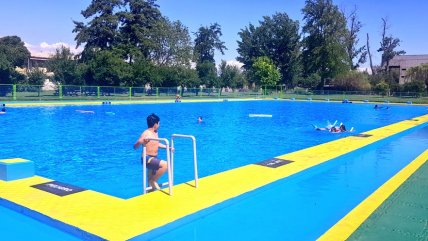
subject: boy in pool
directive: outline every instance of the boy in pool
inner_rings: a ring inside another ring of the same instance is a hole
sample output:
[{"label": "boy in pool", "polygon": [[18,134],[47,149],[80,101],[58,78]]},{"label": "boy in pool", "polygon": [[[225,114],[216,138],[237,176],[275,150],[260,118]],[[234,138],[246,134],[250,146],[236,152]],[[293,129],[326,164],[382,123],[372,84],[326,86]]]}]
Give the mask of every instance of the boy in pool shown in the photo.
[{"label": "boy in pool", "polygon": [[[159,143],[159,141],[149,140],[149,138],[158,138],[158,130],[160,123],[160,119],[156,114],[152,114],[147,117],[147,124],[148,128],[144,131],[134,145],[134,149],[138,149],[140,145],[145,145],[147,154],[145,166],[149,169],[149,185],[155,190],[159,190],[160,188],[157,182],[158,179],[164,174],[167,169],[167,162],[158,158],[158,147],[166,149],[166,145]],[[170,151],[175,151],[172,147]],[[144,158],[142,155],[142,160]]]}]

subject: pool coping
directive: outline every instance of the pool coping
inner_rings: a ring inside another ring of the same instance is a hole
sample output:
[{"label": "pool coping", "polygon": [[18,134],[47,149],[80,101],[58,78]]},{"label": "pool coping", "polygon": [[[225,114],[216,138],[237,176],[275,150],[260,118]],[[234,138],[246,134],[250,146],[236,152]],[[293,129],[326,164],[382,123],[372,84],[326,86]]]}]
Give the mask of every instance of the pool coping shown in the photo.
[{"label": "pool coping", "polygon": [[422,125],[426,125],[428,121],[428,115],[424,115],[362,133],[370,136],[366,138],[355,136],[350,136],[340,139],[276,157],[281,160],[292,160],[292,163],[275,168],[271,168],[252,164],[206,177],[199,180],[199,188],[194,188],[188,183],[174,186],[174,196],[168,196],[162,191],[155,192],[125,200],[104,194],[89,190],[64,197],[60,197],[35,189],[30,186],[53,180],[37,176],[10,182],[0,181],[0,201],[16,208],[20,206],[23,213],[32,216],[75,235],[90,240],[127,240],[140,237],[156,229],[186,216],[208,208],[281,179],[285,178],[317,165],[328,161],[334,158],[396,134]]},{"label": "pool coping", "polygon": [[415,159],[397,173],[358,205],[354,208],[346,215],[322,235],[316,240],[321,241],[343,241],[348,239],[371,215],[404,183],[423,165],[428,161],[428,149],[427,149]]}]

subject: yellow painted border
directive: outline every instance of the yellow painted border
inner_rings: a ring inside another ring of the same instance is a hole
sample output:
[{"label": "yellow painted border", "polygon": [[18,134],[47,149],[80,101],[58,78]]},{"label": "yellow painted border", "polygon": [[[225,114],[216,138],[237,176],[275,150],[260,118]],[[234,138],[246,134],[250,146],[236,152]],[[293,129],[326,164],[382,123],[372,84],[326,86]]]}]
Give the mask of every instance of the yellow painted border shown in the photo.
[{"label": "yellow painted border", "polygon": [[352,234],[389,196],[393,193],[415,172],[428,160],[428,150],[426,150],[414,160],[380,187],[356,207],[318,239],[318,241],[343,241],[349,238]]}]

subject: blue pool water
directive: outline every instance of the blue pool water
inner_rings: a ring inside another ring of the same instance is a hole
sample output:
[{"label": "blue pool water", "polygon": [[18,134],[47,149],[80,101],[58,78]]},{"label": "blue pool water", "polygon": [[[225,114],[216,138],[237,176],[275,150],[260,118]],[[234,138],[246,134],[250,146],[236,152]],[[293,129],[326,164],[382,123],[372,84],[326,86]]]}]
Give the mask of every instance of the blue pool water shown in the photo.
[{"label": "blue pool water", "polygon": [[176,240],[196,241],[233,240],[310,241],[315,240],[319,237],[368,196],[420,154],[428,148],[428,126],[405,135],[397,135],[380,142],[342,156],[316,167],[304,171],[294,176],[286,178],[249,193],[184,218],[159,229],[133,239],[134,240],[153,240],[157,241]]},{"label": "blue pool water", "polygon": [[0,205],[0,232],[1,240],[10,241],[21,241],[25,240],[40,241],[56,240],[67,241],[76,241],[81,239],[66,233],[47,225],[37,221],[29,217],[22,215],[17,212],[11,210]]},{"label": "blue pool water", "polygon": [[[0,121],[3,130],[0,134],[0,159],[19,157],[34,161],[36,165],[36,174],[45,177],[124,198],[128,198],[141,194],[142,182],[140,158],[141,150],[134,151],[132,145],[146,127],[146,116],[154,112],[161,117],[160,137],[169,137],[174,133],[195,135],[197,142],[199,173],[201,177],[260,161],[282,154],[341,138],[352,133],[333,134],[314,130],[312,124],[323,126],[329,120],[343,122],[349,128],[354,127],[358,133],[428,113],[425,106],[392,106],[387,110],[374,110],[371,104],[352,104],[274,101],[245,101],[241,102],[148,104],[144,105],[112,105],[16,108],[8,108],[8,113],[1,116]],[[191,146],[187,140],[176,141],[175,182],[179,183],[191,180],[193,176]],[[271,114],[272,118],[250,118],[248,114]],[[79,109],[92,110],[96,114],[86,114],[75,112]],[[198,116],[203,116],[204,122],[199,125],[196,120]]]}]

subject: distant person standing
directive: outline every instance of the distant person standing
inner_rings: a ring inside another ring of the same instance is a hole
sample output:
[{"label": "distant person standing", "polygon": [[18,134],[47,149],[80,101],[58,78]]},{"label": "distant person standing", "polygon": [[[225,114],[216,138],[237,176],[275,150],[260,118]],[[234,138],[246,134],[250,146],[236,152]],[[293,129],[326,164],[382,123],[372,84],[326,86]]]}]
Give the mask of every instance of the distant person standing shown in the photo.
[{"label": "distant person standing", "polygon": [[[149,169],[149,185],[155,190],[159,190],[160,188],[157,182],[160,177],[164,174],[167,169],[167,162],[158,158],[158,151],[159,147],[165,149],[166,145],[162,144],[155,140],[150,140],[150,138],[158,139],[158,131],[160,124],[160,119],[156,114],[152,114],[147,117],[147,124],[148,128],[144,131],[134,145],[133,144],[134,149],[138,149],[140,145],[145,145],[147,154],[145,166]],[[174,149],[172,148],[169,150],[174,151]],[[142,155],[142,160],[144,158]]]},{"label": "distant person standing", "polygon": [[181,102],[181,98],[180,95],[176,95],[175,102]]}]

